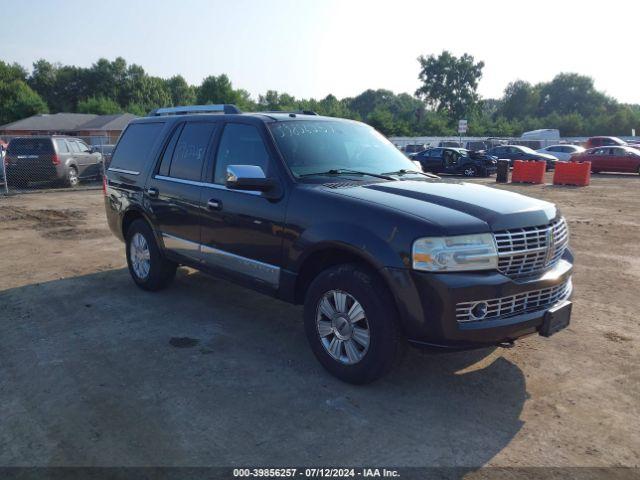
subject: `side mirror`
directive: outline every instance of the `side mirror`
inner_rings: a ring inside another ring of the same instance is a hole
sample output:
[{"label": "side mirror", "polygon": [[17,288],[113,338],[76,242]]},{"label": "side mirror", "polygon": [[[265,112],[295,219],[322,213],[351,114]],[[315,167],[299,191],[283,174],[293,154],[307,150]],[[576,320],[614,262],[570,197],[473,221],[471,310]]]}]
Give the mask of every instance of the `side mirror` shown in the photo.
[{"label": "side mirror", "polygon": [[270,178],[267,178],[262,168],[254,165],[229,165],[227,168],[225,185],[228,189],[239,190],[266,192],[274,190],[277,186],[277,182]]}]

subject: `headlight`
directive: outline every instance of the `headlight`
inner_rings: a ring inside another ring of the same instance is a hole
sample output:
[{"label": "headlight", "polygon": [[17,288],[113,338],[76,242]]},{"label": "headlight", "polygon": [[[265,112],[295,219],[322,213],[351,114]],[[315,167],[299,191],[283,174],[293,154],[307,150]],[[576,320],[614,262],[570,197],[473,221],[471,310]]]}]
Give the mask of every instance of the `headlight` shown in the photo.
[{"label": "headlight", "polygon": [[418,270],[431,271],[456,271],[497,269],[498,263],[498,257],[493,235],[485,232],[485,234],[464,235],[448,237],[430,237],[417,239],[413,245],[412,252],[413,268]]}]

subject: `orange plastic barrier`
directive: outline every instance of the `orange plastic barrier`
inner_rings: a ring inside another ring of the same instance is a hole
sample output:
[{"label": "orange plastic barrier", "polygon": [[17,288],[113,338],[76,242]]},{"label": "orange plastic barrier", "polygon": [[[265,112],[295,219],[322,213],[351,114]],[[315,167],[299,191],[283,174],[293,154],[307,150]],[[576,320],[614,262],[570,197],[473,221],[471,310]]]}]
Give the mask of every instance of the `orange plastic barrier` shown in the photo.
[{"label": "orange plastic barrier", "polygon": [[512,182],[517,183],[523,183],[540,184],[544,183],[544,178],[546,167],[546,161],[527,161],[515,160],[512,175]]},{"label": "orange plastic barrier", "polygon": [[555,168],[553,180],[553,185],[567,185],[586,186],[590,184],[591,162],[557,162]]}]

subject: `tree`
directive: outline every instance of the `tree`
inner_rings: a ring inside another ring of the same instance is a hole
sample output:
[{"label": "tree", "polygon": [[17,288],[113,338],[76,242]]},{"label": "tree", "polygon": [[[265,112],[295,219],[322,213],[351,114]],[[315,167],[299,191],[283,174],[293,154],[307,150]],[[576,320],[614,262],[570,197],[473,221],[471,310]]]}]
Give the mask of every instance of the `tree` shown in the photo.
[{"label": "tree", "polygon": [[33,70],[28,79],[29,86],[41,96],[49,105],[53,105],[56,94],[58,78],[57,71],[58,67],[55,65],[43,59],[40,59],[33,64]]},{"label": "tree", "polygon": [[0,61],[0,82],[5,83],[10,83],[15,80],[24,81],[26,80],[27,76],[25,69],[16,63],[10,64]]},{"label": "tree", "polygon": [[46,104],[36,92],[34,92],[23,80],[15,79],[8,82],[0,80],[0,125],[41,113],[47,113],[48,109]]},{"label": "tree", "polygon": [[180,75],[176,75],[166,80],[166,85],[171,97],[172,104],[175,106],[190,105],[194,104],[196,100],[195,89],[187,83],[185,79]]},{"label": "tree", "polygon": [[415,91],[415,95],[423,99],[427,105],[439,112],[446,112],[452,120],[464,118],[476,109],[479,99],[477,92],[478,83],[482,75],[482,70],[485,62],[480,61],[476,63],[473,56],[465,53],[459,58],[444,50],[438,57],[431,55],[427,57],[421,56],[418,59],[421,69],[418,77],[423,85]]},{"label": "tree", "polygon": [[205,78],[198,89],[197,100],[199,104],[236,104],[240,97],[236,91],[233,88],[232,84],[227,75],[223,74],[216,76],[210,76]]},{"label": "tree", "polygon": [[[134,105],[146,113],[154,109],[161,107],[170,106],[172,103],[171,95],[165,81],[158,77],[148,76],[142,67],[134,64],[128,67],[125,81],[120,96],[118,103],[121,105]],[[126,111],[130,111],[128,107]]]},{"label": "tree", "polygon": [[560,73],[550,83],[539,84],[540,94],[540,103],[539,114],[543,116],[555,113],[562,115],[574,113],[578,113],[584,116],[592,116],[604,114],[617,104],[603,93],[596,90],[592,78],[572,73]]},{"label": "tree", "polygon": [[505,90],[502,103],[498,110],[498,114],[510,120],[515,119],[521,119],[536,114],[538,110],[540,102],[540,87],[534,87],[528,82],[520,80],[509,83]]},{"label": "tree", "polygon": [[78,103],[77,112],[82,113],[88,113],[102,115],[107,115],[121,113],[123,110],[119,104],[113,100],[103,97],[92,97],[86,100],[83,100]]}]

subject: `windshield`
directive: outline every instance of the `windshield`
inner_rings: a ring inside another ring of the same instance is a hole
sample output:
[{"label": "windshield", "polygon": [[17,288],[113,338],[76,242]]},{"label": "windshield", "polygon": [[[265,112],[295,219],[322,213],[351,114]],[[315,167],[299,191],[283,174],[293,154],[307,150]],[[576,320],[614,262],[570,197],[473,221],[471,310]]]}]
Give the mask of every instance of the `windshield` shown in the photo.
[{"label": "windshield", "polygon": [[289,168],[296,177],[333,170],[353,170],[375,174],[405,170],[416,170],[416,165],[406,157],[390,142],[373,128],[359,122],[322,120],[295,120],[275,123],[269,126]]}]

